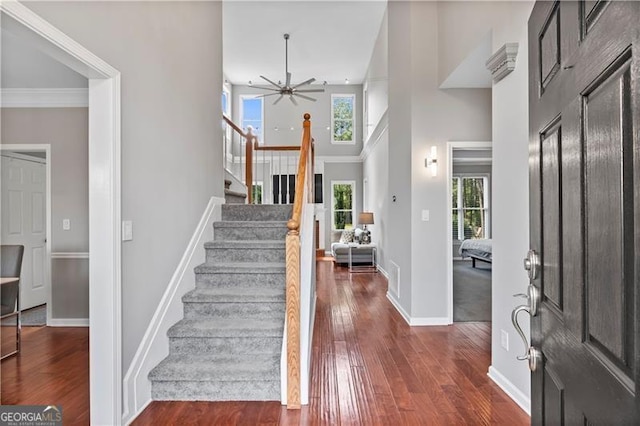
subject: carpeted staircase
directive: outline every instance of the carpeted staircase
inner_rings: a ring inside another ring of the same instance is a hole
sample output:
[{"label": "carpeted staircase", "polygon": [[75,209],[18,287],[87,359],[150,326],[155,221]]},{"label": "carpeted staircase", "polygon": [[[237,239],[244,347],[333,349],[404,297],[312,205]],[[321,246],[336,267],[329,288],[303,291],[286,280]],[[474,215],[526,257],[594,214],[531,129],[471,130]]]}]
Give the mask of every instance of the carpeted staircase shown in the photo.
[{"label": "carpeted staircase", "polygon": [[286,223],[291,213],[291,206],[241,205],[222,205],[222,221],[214,223],[214,241],[205,244],[206,262],[195,269],[197,287],[183,296],[184,318],[168,330],[170,342],[169,356],[150,372],[149,378],[152,382],[152,399],[157,400],[195,400],[208,401],[241,400],[280,400],[280,363],[285,313],[285,249]]}]

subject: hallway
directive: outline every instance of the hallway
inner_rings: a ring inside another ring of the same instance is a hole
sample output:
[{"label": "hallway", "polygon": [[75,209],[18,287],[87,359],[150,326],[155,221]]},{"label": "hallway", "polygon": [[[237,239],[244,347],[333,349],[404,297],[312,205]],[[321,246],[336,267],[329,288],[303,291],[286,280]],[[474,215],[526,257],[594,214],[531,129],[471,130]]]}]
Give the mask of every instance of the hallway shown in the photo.
[{"label": "hallway", "polygon": [[318,297],[312,360],[312,384],[310,405],[299,411],[288,411],[277,402],[223,402],[217,403],[195,402],[152,402],[134,424],[138,425],[161,424],[361,424],[366,425],[417,424],[529,424],[529,417],[494,384],[486,375],[490,362],[490,323],[468,323],[442,327],[409,327],[386,298],[386,281],[381,274],[349,274],[345,268],[334,268],[332,262],[321,260],[318,264]]}]

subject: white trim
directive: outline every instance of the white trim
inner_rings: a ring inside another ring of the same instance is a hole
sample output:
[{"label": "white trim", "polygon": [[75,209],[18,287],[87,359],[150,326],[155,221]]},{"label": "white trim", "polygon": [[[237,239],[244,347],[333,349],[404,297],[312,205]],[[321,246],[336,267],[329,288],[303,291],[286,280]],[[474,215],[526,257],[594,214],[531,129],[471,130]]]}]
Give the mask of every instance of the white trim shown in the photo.
[{"label": "white trim", "polygon": [[93,255],[90,260],[90,319],[89,344],[90,424],[120,425],[122,418],[122,401],[121,250],[121,91],[120,72],[79,44],[16,0],[3,0],[0,4],[0,10],[13,20],[3,21],[3,29],[30,42],[35,47],[82,75],[89,78],[89,213],[90,247]]},{"label": "white trim", "polygon": [[488,377],[502,389],[527,415],[531,416],[531,399],[527,396],[493,366],[490,366],[487,373]]},{"label": "white trim", "polygon": [[316,156],[315,159],[316,162],[331,163],[360,163],[363,161],[360,156],[332,156]]},{"label": "white trim", "polygon": [[88,107],[89,101],[88,88],[3,88],[0,95],[2,108],[54,108],[77,107]]},{"label": "white trim", "polygon": [[[0,144],[0,151],[45,152],[45,159],[44,159],[46,179],[45,186],[46,221],[45,266],[46,305],[46,323],[48,326],[52,316],[53,303],[52,292],[52,270],[51,266],[52,258],[52,207],[51,174],[52,169],[51,144]],[[18,158],[23,157],[28,157],[27,161],[31,161],[42,160],[38,158],[20,155],[12,152],[10,156]],[[1,155],[7,156],[8,152]]]},{"label": "white trim", "polygon": [[89,318],[53,318],[48,320],[47,321],[47,326],[54,327],[90,327],[90,322]]},{"label": "white trim", "polygon": [[450,325],[451,323],[448,318],[444,317],[420,317],[412,318],[405,310],[400,303],[393,294],[387,291],[387,298],[400,314],[409,326],[439,326]]},{"label": "white trim", "polygon": [[[330,131],[330,138],[331,144],[336,145],[355,145],[357,138],[357,129],[356,127],[357,123],[356,119],[357,103],[357,98],[355,93],[347,93],[343,94],[337,93],[332,93],[331,96],[330,112],[331,116]],[[351,141],[334,141],[334,119],[333,102],[334,98],[353,98],[352,125],[352,137]]]},{"label": "white trim", "polygon": [[90,253],[88,252],[53,252],[51,256],[52,259],[89,259],[90,257]]},{"label": "white trim", "polygon": [[519,46],[517,42],[506,43],[495,52],[485,63],[487,70],[489,70],[492,76],[493,84],[496,84],[504,78],[514,70],[516,65],[516,60]]},{"label": "white trim", "polygon": [[192,269],[205,261],[205,252],[202,248],[205,242],[212,240],[213,222],[221,217],[221,205],[226,202],[223,198],[211,197],[197,226],[170,281],[138,347],[136,353],[124,378],[123,386],[124,392],[124,412],[122,418],[124,424],[130,424],[151,399],[151,384],[147,377],[149,373],[162,359],[168,355],[169,345],[167,330],[184,316],[181,296],[195,287],[195,275]]},{"label": "white trim", "polygon": [[396,298],[391,292],[387,291],[386,296],[388,297],[387,298],[408,324],[409,325],[411,325],[411,320],[410,316],[404,309]]},{"label": "white trim", "polygon": [[377,264],[377,269],[387,280],[388,282],[389,276],[389,275],[387,271],[383,269],[381,265],[379,264]]},{"label": "white trim", "polygon": [[379,120],[375,128],[368,138],[365,142],[362,150],[359,156],[362,161],[365,161],[367,158],[375,148],[378,143],[387,132],[388,130],[388,109],[385,109],[385,111]]},{"label": "white trim", "polygon": [[461,141],[455,142],[451,141],[447,143],[447,156],[446,183],[447,199],[445,216],[447,221],[447,227],[446,250],[447,262],[446,266],[447,270],[447,323],[453,324],[453,255],[452,250],[453,246],[452,227],[452,196],[453,162],[453,152],[454,148],[459,149],[471,149],[475,148],[480,149],[492,148],[492,142],[483,142]]}]

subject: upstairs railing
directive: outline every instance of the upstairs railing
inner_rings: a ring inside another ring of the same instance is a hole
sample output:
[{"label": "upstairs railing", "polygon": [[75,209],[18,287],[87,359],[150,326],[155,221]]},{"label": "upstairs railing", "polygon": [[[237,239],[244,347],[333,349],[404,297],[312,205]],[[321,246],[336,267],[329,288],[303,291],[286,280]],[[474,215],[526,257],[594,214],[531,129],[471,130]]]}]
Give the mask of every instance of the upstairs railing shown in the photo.
[{"label": "upstairs railing", "polygon": [[223,115],[224,122],[228,125],[231,132],[224,132],[225,167],[239,180],[247,186],[247,203],[252,204],[289,204],[293,202],[295,191],[295,178],[298,165],[300,146],[260,146],[257,135],[253,134],[253,130],[250,126],[246,132],[237,125],[227,116]]},{"label": "upstairs railing", "polygon": [[[303,341],[302,354],[307,360],[310,344],[308,340],[310,319],[314,313],[305,311],[301,321],[301,299],[305,304],[304,309],[309,310],[309,299],[313,297],[313,289],[309,288],[314,281],[313,274],[309,274],[310,265],[302,265],[307,268],[301,268],[301,259],[306,259],[304,249],[312,250],[309,241],[313,242],[313,236],[309,235],[313,233],[313,217],[314,187],[313,183],[314,171],[314,145],[311,136],[310,114],[306,113],[304,117],[302,142],[301,146],[296,179],[296,194],[290,219],[287,224],[288,230],[286,238],[286,342],[287,390],[287,408],[292,409],[300,408],[301,402],[301,375],[308,374],[308,368],[301,371],[301,362],[306,365],[305,360],[301,358],[301,334],[307,337],[307,341]],[[304,279],[301,286],[301,272],[305,272]],[[301,240],[306,243],[301,245]]]}]

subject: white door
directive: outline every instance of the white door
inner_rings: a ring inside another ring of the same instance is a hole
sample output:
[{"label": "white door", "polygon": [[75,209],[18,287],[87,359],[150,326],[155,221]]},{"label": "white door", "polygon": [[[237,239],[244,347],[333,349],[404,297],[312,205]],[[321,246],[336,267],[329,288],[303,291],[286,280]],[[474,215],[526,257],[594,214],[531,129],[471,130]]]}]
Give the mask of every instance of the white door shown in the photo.
[{"label": "white door", "polygon": [[20,284],[20,309],[22,310],[46,303],[47,298],[46,253],[46,165],[36,159],[32,161],[9,157],[3,154],[2,159],[1,206],[1,243],[9,245],[25,245]]}]

